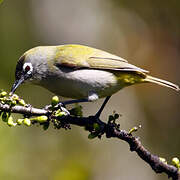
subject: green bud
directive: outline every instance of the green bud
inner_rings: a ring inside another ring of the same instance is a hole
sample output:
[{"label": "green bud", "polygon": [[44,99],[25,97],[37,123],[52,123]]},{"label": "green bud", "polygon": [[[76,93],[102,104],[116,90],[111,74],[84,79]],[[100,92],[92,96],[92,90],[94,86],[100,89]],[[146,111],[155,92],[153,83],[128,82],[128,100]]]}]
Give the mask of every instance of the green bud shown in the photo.
[{"label": "green bud", "polygon": [[1,98],[2,97],[3,97],[7,95],[7,92],[3,91],[0,93]]},{"label": "green bud", "polygon": [[99,131],[100,129],[100,127],[98,123],[94,123],[93,126],[93,128],[96,130],[94,131]]},{"label": "green bud", "polygon": [[24,106],[26,105],[25,101],[22,99],[20,99],[18,103],[19,105]]},{"label": "green bud", "polygon": [[3,112],[2,115],[2,119],[5,123],[6,122],[8,121],[9,113],[5,112]]},{"label": "green bud", "polygon": [[23,121],[24,124],[29,127],[31,124],[31,120],[27,118],[26,117]]},{"label": "green bud", "polygon": [[15,106],[17,104],[16,101],[17,100],[13,100],[10,102],[12,103],[10,104]]},{"label": "green bud", "polygon": [[175,156],[172,160],[172,163],[175,167],[180,168],[180,162],[178,158],[176,157]]},{"label": "green bud", "polygon": [[9,117],[7,122],[8,126],[13,127],[17,125],[17,123],[14,123],[13,120],[12,116]]},{"label": "green bud", "polygon": [[60,112],[55,114],[56,117],[60,117],[68,115],[65,113],[67,112],[62,111]]},{"label": "green bud", "polygon": [[88,139],[93,139],[97,137],[97,134],[94,134],[92,133],[88,135]]},{"label": "green bud", "polygon": [[53,96],[52,99],[51,104],[53,107],[57,105],[59,103],[59,99],[58,96]]},{"label": "green bud", "polygon": [[55,116],[57,117],[61,117],[66,115],[66,112],[62,111],[59,109],[55,112]]},{"label": "green bud", "polygon": [[114,119],[114,118],[111,114],[109,117],[109,121],[113,121]]},{"label": "green bud", "polygon": [[83,107],[77,104],[74,105],[76,106],[69,111],[71,115],[76,116],[82,117],[83,115],[82,108]]},{"label": "green bud", "polygon": [[136,126],[134,127],[133,128],[129,130],[129,134],[133,133],[131,132],[136,132],[138,129]]},{"label": "green bud", "polygon": [[21,125],[23,123],[24,119],[18,119],[17,122],[18,125]]},{"label": "green bud", "polygon": [[44,123],[43,125],[43,129],[46,130],[49,128],[49,121],[48,123]]},{"label": "green bud", "polygon": [[53,113],[55,114],[53,115],[58,116],[61,111],[59,108],[58,110]]},{"label": "green bud", "polygon": [[39,116],[29,119],[32,121],[38,121],[40,123],[46,122],[48,119],[48,117],[46,116]]},{"label": "green bud", "polygon": [[118,119],[119,118],[119,114],[115,113],[114,115],[114,119]]},{"label": "green bud", "polygon": [[13,94],[12,97],[13,100],[19,100],[19,96],[15,94]]},{"label": "green bud", "polygon": [[133,134],[132,133],[137,131],[139,129],[136,127],[134,127],[129,130],[129,134]]},{"label": "green bud", "polygon": [[129,130],[129,134],[133,134],[132,133],[137,131],[137,130],[143,126],[139,125],[137,128],[136,126],[132,128]]}]

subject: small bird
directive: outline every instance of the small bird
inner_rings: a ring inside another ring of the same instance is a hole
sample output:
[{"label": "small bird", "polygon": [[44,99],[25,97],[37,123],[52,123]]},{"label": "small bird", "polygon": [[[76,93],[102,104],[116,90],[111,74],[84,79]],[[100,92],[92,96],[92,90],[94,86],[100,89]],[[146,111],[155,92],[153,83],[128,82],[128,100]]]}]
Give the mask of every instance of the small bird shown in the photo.
[{"label": "small bird", "polygon": [[64,104],[69,104],[81,102],[86,102],[98,100],[100,98],[106,98],[100,109],[95,116],[99,117],[106,104],[112,95],[125,87],[135,84],[151,82],[174,89],[179,92],[180,88],[176,84],[150,76],[147,71],[131,64],[126,60],[122,58],[104,51],[86,46],[73,44],[67,44],[69,45],[49,46],[41,46],[30,49],[21,56],[17,63],[15,74],[15,81],[11,91],[12,95],[21,83],[26,82],[31,82],[37,85],[39,85],[49,90],[57,95],[74,99],[75,100],[65,101]]}]

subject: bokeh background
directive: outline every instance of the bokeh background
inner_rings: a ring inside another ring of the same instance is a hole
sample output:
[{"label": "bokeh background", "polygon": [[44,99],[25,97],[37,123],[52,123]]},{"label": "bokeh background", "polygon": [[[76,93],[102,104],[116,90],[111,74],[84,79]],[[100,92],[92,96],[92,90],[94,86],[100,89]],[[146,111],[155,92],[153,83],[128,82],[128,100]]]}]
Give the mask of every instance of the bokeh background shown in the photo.
[{"label": "bokeh background", "polygon": [[[9,91],[14,80],[14,74],[16,62],[21,55],[27,50],[35,46],[44,45],[55,45],[71,43],[77,43],[92,46],[115,54],[127,59],[132,63],[150,71],[152,75],[180,84],[179,60],[180,56],[180,1],[176,0],[155,0],[157,1],[145,0],[132,1],[126,0],[22,0],[5,0],[0,6],[0,87]],[[102,138],[102,140],[87,140],[88,133],[81,128],[72,126],[72,130],[55,130],[51,127],[47,132],[38,127],[29,128],[25,127],[10,128],[2,122],[0,122],[0,179],[7,180],[81,180],[126,180],[130,179],[145,180],[158,180],[167,178],[165,174],[158,175],[153,172],[149,166],[134,153],[130,152],[127,144],[119,140]],[[144,146],[153,153],[165,158],[169,161],[175,156],[180,157],[180,113],[179,109],[180,105],[180,97],[178,93],[170,89],[149,84],[141,85],[129,87],[114,95],[107,106],[102,116],[103,121],[107,121],[108,114],[111,114],[115,110],[123,116],[120,118],[121,128],[127,130],[136,125],[142,124],[142,128],[136,133],[141,139]],[[25,84],[16,92],[28,102],[38,107],[42,107],[49,102],[53,94],[44,89],[31,85]],[[96,112],[102,102],[102,99],[95,103],[87,103],[83,104],[84,115],[91,115]]]}]

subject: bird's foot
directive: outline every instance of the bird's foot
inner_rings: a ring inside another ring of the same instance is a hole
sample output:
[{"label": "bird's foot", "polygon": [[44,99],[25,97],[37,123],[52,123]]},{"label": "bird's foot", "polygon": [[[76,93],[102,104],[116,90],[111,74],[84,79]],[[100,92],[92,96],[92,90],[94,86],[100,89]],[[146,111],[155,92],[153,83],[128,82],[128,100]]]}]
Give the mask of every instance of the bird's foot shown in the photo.
[{"label": "bird's foot", "polygon": [[63,103],[60,103],[57,105],[60,110],[64,112],[68,115],[70,115],[70,112],[68,111]]},{"label": "bird's foot", "polygon": [[47,105],[42,109],[46,110],[50,110],[52,106],[53,105]]},{"label": "bird's foot", "polygon": [[52,111],[60,109],[60,110],[64,112],[68,115],[70,115],[69,111],[67,110],[63,102],[59,102],[56,106],[48,105],[45,106],[44,109],[50,111],[48,110]]}]

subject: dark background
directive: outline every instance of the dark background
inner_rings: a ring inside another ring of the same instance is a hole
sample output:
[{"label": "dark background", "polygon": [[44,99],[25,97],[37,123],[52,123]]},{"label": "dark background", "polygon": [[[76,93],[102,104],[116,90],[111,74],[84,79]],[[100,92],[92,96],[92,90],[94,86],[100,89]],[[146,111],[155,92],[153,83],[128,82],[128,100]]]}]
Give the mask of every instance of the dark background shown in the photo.
[{"label": "dark background", "polygon": [[[180,47],[180,1],[176,0],[158,0],[154,1],[150,0],[143,1],[117,0],[14,0],[9,1],[5,0],[0,6],[0,87],[6,90],[10,90],[14,79],[15,66],[18,59],[25,51],[35,46],[42,45],[55,45],[71,43],[75,43],[87,45],[111,52],[124,58],[128,59],[130,63],[134,64],[150,71],[152,75],[174,82],[180,85],[179,61],[180,55],[179,51]],[[103,138],[102,140],[87,140],[88,133],[81,128],[73,126],[71,131],[49,129],[47,132],[38,127],[27,128],[23,126],[15,128],[10,128],[2,122],[0,122],[0,179],[9,180],[28,180],[32,179],[55,180],[119,180],[136,179],[138,180],[167,179],[166,175],[156,175],[147,164],[138,157],[135,153],[131,153],[127,144],[121,141],[117,140]],[[170,89],[150,84],[144,84],[126,88],[113,96],[103,113],[102,120],[106,121],[108,116],[114,110],[123,115],[120,120],[122,129],[129,129],[136,125],[142,124],[142,128],[135,134],[140,137],[144,146],[153,153],[165,158],[170,162],[173,156],[180,157],[180,134],[179,130],[180,124],[180,114],[179,110],[180,102],[180,98],[178,93]],[[24,84],[16,92],[28,102],[37,107],[42,107],[50,102],[52,94],[46,90],[29,84]],[[84,115],[91,115],[95,113],[102,102],[102,99],[97,102],[83,104]]]}]

